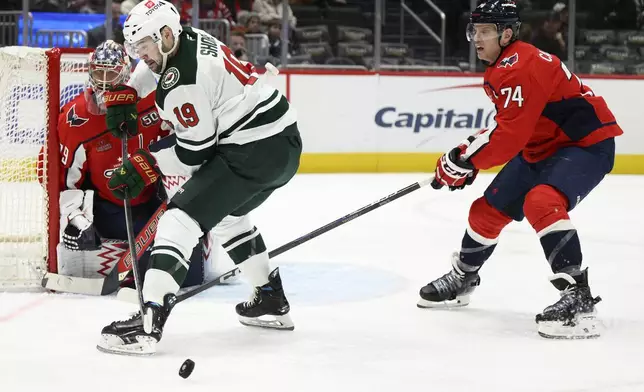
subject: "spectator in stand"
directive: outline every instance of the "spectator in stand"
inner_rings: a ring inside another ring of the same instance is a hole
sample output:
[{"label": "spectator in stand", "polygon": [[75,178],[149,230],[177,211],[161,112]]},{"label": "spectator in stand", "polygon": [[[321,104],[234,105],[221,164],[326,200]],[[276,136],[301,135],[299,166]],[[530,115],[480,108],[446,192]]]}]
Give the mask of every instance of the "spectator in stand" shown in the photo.
[{"label": "spectator in stand", "polygon": [[[269,41],[269,52],[270,56],[277,58],[281,58],[281,47],[282,49],[281,32],[282,23],[281,19],[275,19],[268,23],[268,29],[267,34]],[[292,54],[292,42],[293,41],[289,40],[289,49],[288,51],[289,55]]]},{"label": "spectator in stand", "polygon": [[269,25],[275,20],[282,20],[283,10],[283,3],[286,3],[288,14],[289,25],[293,30],[296,26],[296,19],[287,0],[255,0],[253,4],[253,10],[259,14],[262,23]]},{"label": "spectator in stand", "polygon": [[[206,19],[225,19],[229,21],[232,26],[236,24],[232,14],[230,10],[223,0],[199,0],[199,17]],[[178,6],[181,17],[181,23],[190,24],[192,19],[192,2],[189,0],[183,0]]]},{"label": "spectator in stand", "polygon": [[255,12],[251,12],[243,10],[238,13],[237,19],[238,25],[245,27],[245,32],[249,34],[259,34],[263,33],[262,27],[260,19],[259,14]]},{"label": "spectator in stand", "polygon": [[[123,46],[124,40],[123,31],[123,27],[120,23],[121,7],[122,0],[112,0],[112,40]],[[104,24],[87,31],[87,46],[91,48],[95,48],[107,39],[106,32],[106,25]]]},{"label": "spectator in stand", "polygon": [[248,13],[248,17],[244,24],[246,28],[246,32],[250,34],[258,34],[263,33],[262,28],[260,17],[258,13],[252,12]]},{"label": "spectator in stand", "polygon": [[559,30],[563,37],[563,39],[567,47],[569,40],[568,41],[569,33],[569,11],[566,4],[561,2],[557,2],[553,7],[552,10],[557,16],[561,22],[561,26]]},{"label": "spectator in stand", "polygon": [[560,31],[562,23],[560,17],[557,13],[551,12],[539,28],[534,35],[531,43],[539,49],[551,54],[555,55],[565,62],[567,53],[566,50],[566,44]]},{"label": "spectator in stand", "polygon": [[235,28],[237,29],[232,30],[230,40],[229,46],[235,56],[240,60],[244,61],[248,61],[247,51],[246,44],[245,32],[241,29]]}]

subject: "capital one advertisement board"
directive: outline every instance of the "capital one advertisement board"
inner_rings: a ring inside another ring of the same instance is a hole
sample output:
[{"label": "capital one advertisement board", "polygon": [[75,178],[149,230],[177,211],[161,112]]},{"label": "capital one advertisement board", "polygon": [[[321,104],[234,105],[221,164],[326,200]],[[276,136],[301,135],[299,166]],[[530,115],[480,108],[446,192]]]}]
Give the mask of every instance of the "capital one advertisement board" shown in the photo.
[{"label": "capital one advertisement board", "polygon": [[298,113],[298,121],[305,140],[305,152],[431,152],[444,151],[478,130],[491,126],[494,121],[494,108],[482,89],[480,78],[399,77],[393,76],[363,75],[344,76],[336,75],[291,75],[290,88],[290,99]]},{"label": "capital one advertisement board", "polygon": [[[314,171],[364,171],[425,169],[422,163],[431,157],[421,157],[418,153],[436,155],[449,150],[470,135],[482,129],[494,126],[495,109],[482,88],[483,79],[482,75],[460,77],[443,75],[396,74],[390,73],[383,75],[371,73],[340,74],[326,73],[322,74],[290,72],[270,79],[270,83],[285,93],[298,114],[298,124],[303,137],[305,164],[315,158],[314,165],[304,165],[307,170],[312,167]],[[605,99],[625,133],[616,139],[617,155],[615,173],[644,173],[644,132],[642,128],[642,109],[638,95],[644,86],[644,79],[582,77],[582,81]]]}]

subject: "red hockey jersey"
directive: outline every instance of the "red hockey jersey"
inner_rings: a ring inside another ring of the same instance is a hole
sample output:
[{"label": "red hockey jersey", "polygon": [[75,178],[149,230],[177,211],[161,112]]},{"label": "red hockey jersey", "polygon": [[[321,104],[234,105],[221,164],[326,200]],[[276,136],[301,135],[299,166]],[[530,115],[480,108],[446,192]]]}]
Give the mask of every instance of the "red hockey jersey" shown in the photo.
[{"label": "red hockey jersey", "polygon": [[[60,144],[61,168],[61,189],[94,189],[99,196],[120,206],[123,202],[115,198],[107,186],[107,182],[113,170],[122,164],[121,140],[113,135],[106,129],[105,116],[92,114],[87,110],[85,97],[82,93],[62,108],[59,116],[58,129]],[[168,132],[161,129],[162,122],[156,110],[154,93],[152,93],[139,101],[137,105],[139,115],[138,136],[129,139],[128,152],[132,153],[141,148],[147,149],[151,143],[168,134]],[[136,205],[146,202],[154,195],[155,189],[151,187],[142,192],[138,197],[132,200],[132,205]]]},{"label": "red hockey jersey", "polygon": [[478,169],[485,169],[504,164],[521,152],[526,161],[533,162],[545,159],[561,148],[572,146],[588,146],[623,133],[603,98],[597,96],[555,56],[548,54],[525,42],[516,41],[503,49],[498,61],[487,69],[484,76],[484,90],[496,107],[495,125],[481,132],[461,156],[469,161]]}]

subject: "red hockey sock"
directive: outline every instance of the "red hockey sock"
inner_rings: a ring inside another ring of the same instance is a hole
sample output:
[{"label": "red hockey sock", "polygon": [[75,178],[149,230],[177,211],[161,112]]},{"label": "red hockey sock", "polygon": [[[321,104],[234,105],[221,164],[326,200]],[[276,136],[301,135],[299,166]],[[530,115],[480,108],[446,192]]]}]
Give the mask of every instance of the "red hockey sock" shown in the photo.
[{"label": "red hockey sock", "polygon": [[524,214],[539,236],[545,256],[555,273],[580,268],[582,261],[582,256],[579,239],[576,231],[570,220],[567,212],[568,200],[561,192],[548,185],[538,185],[527,193],[524,203]]},{"label": "red hockey sock", "polygon": [[484,197],[482,197],[474,201],[471,207],[468,220],[469,226],[466,231],[462,240],[461,249],[458,266],[464,272],[472,272],[478,270],[491,255],[495,248],[498,241],[498,237],[503,228],[513,220],[490,205]]},{"label": "red hockey sock", "polygon": [[540,237],[554,230],[569,230],[574,228],[570,222],[567,211],[568,203],[567,197],[551,186],[541,184],[530,190],[525,197],[523,209],[527,219]]}]

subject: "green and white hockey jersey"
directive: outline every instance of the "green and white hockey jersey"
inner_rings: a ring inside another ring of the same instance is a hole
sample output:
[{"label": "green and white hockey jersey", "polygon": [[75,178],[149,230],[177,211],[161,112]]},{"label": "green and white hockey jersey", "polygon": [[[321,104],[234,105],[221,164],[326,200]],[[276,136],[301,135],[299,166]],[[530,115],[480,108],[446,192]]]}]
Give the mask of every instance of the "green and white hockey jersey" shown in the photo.
[{"label": "green and white hockey jersey", "polygon": [[168,59],[165,72],[160,77],[156,92],[156,102],[161,118],[173,124],[177,143],[173,149],[180,162],[190,166],[198,166],[211,157],[217,144],[244,144],[275,135],[296,121],[296,115],[285,97],[276,89],[263,83],[251,64],[237,60],[227,46],[202,30],[184,26],[177,54]]}]

